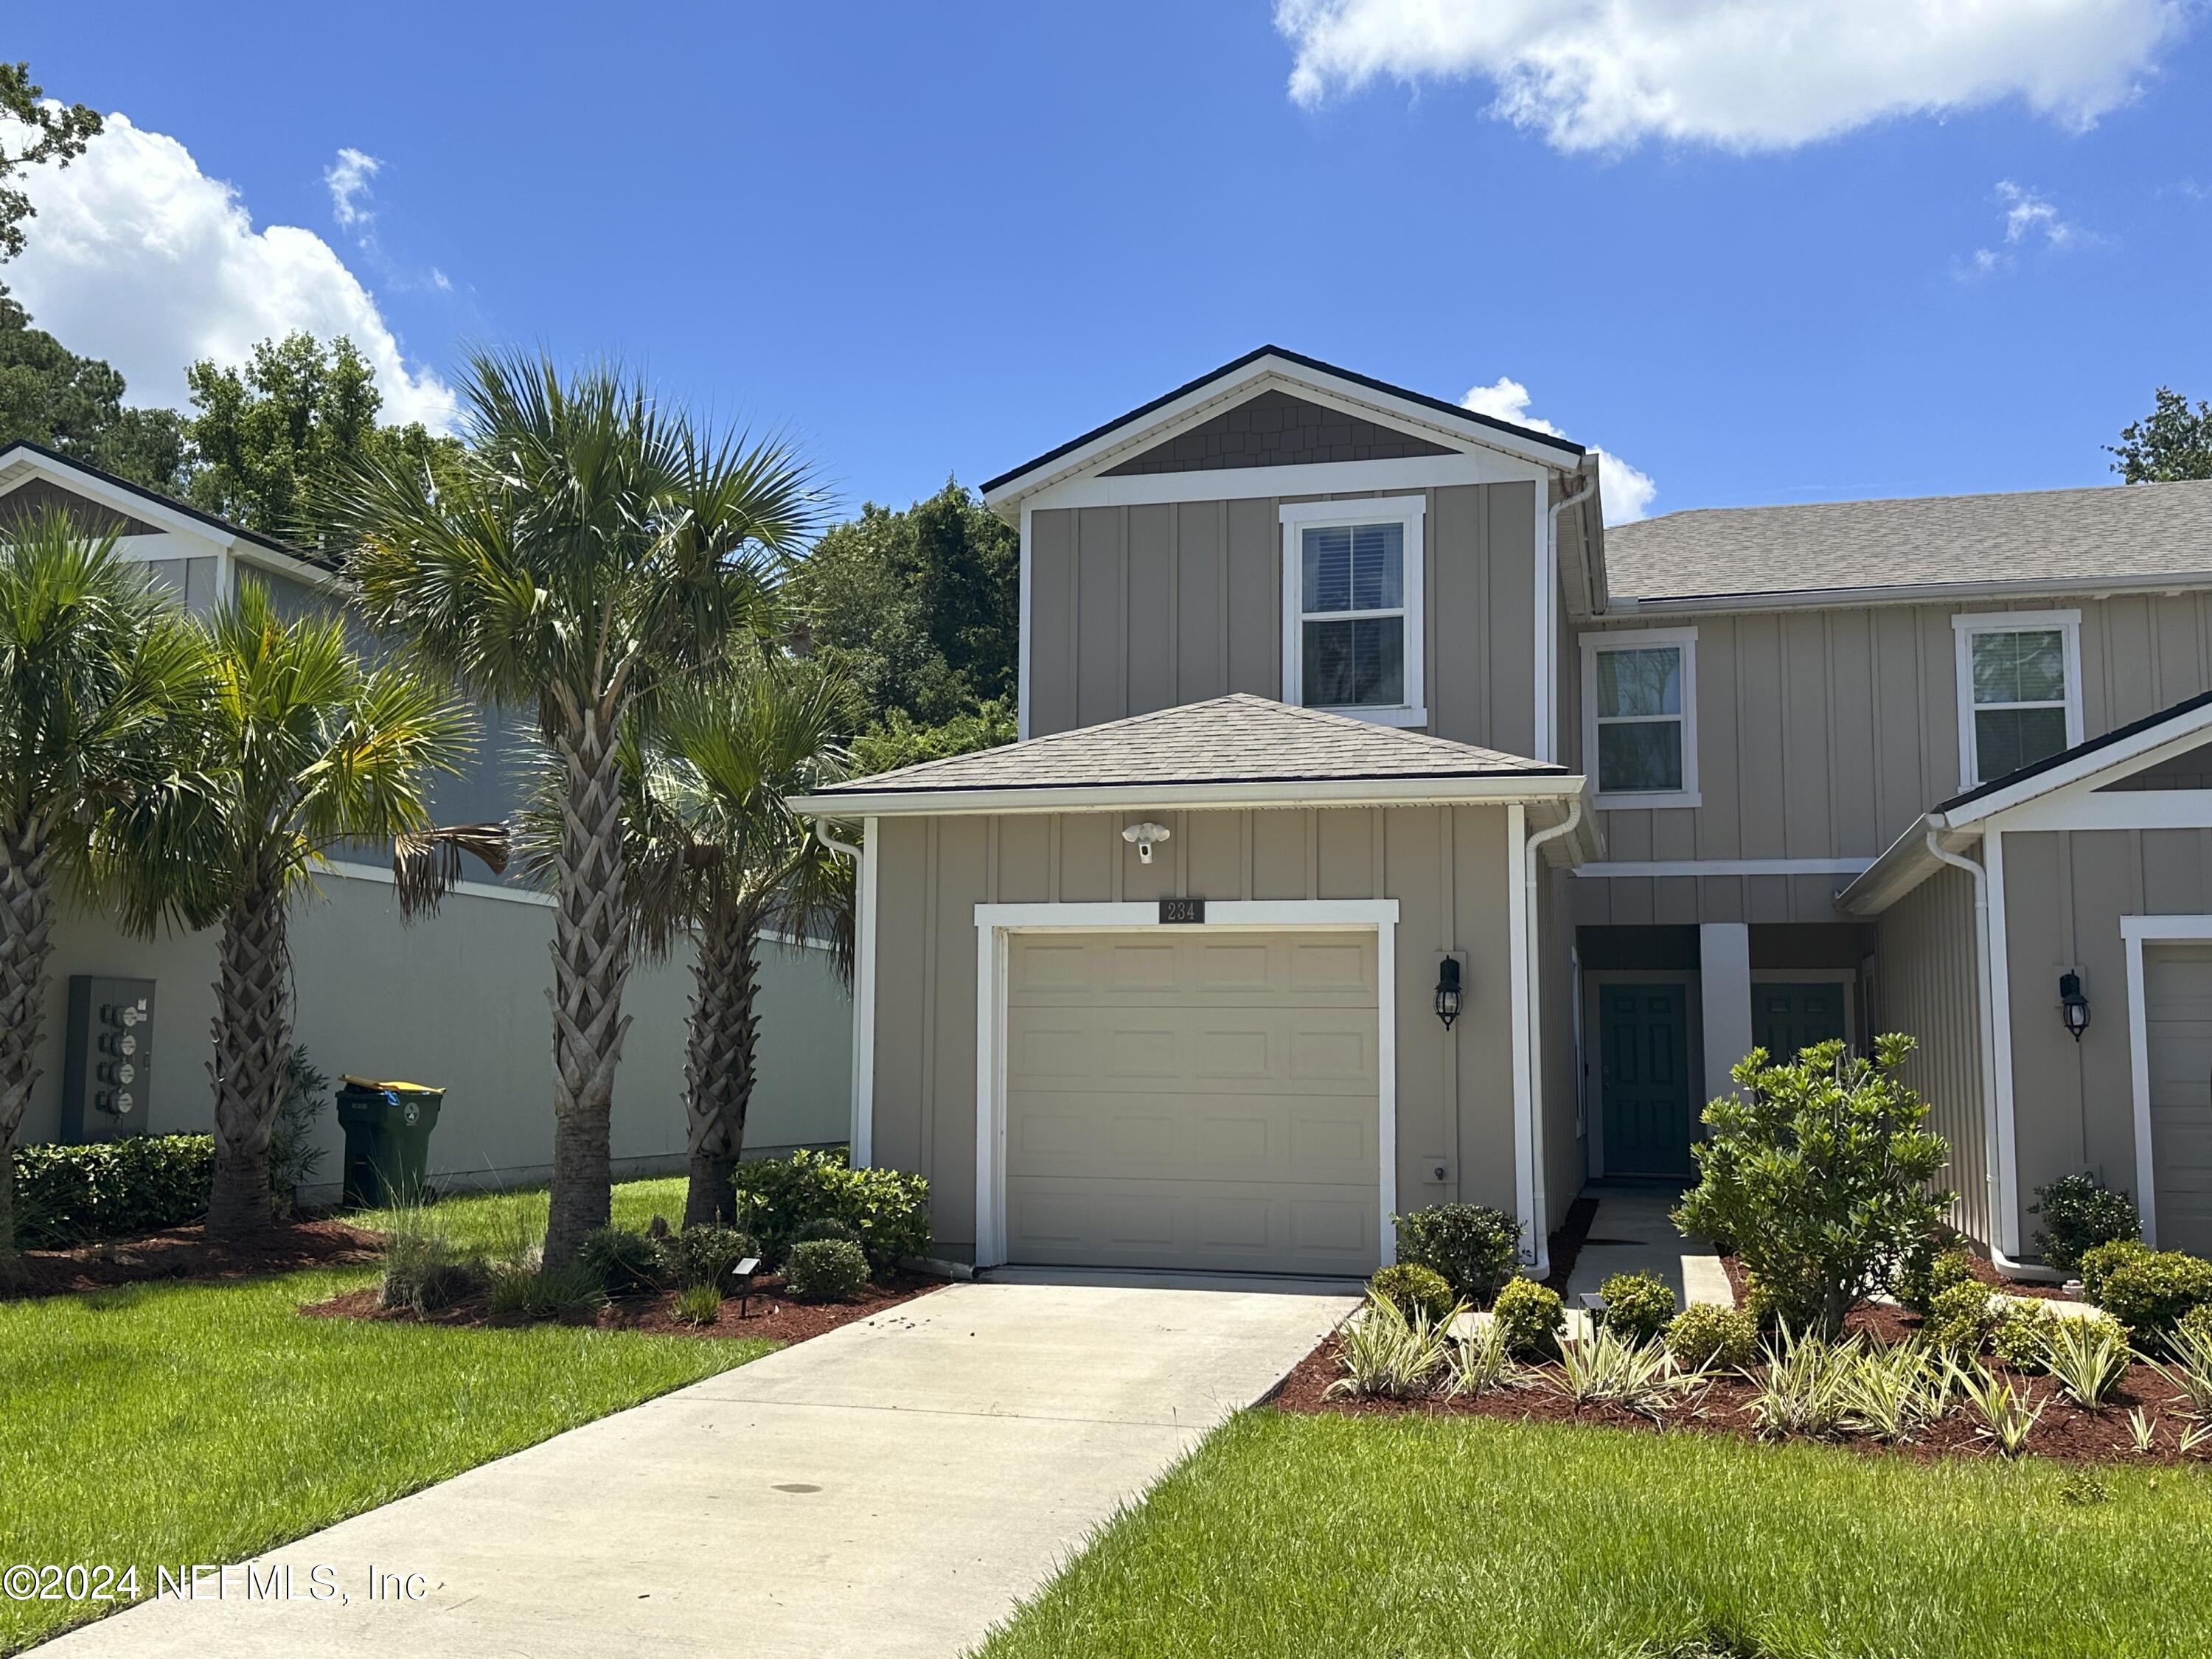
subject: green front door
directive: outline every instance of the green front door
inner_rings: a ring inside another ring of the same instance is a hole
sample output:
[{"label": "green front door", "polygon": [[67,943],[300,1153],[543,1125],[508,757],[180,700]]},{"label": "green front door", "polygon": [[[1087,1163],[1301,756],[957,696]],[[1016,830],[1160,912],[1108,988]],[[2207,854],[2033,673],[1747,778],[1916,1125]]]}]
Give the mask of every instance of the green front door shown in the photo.
[{"label": "green front door", "polygon": [[1686,984],[1605,985],[1600,994],[1600,1047],[1602,1063],[1603,1166],[1607,1176],[1686,1176],[1691,1173],[1692,1093],[1686,1019],[1687,989]]},{"label": "green front door", "polygon": [[1802,1048],[1820,1042],[1847,1037],[1844,984],[1837,982],[1761,982],[1753,985],[1753,1039],[1778,1064],[1791,1061]]}]

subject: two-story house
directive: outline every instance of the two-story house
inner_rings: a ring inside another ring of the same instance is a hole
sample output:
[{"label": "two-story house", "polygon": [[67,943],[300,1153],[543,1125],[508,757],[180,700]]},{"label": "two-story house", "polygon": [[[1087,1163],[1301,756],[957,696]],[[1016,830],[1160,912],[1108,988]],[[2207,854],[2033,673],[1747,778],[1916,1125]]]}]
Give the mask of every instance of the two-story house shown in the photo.
[{"label": "two-story house", "polygon": [[1392,1256],[1392,1213],[1446,1199],[1491,1203],[1521,1218],[1528,1261],[1589,1179],[1686,1177],[1700,1108],[1744,1051],[1901,1028],[1922,1041],[1912,1073],[1952,1142],[1960,1225],[2013,1262],[2034,1185],[2087,1167],[2137,1193],[2154,1237],[2212,1248],[2212,483],[1698,513],[1604,530],[1595,459],[1574,443],[1267,347],[991,480],[985,499],[1022,532],[1021,742],[828,788],[802,805],[833,825],[863,825],[853,1122],[854,1156],[928,1174],[942,1249],[977,1262],[1360,1273]]}]

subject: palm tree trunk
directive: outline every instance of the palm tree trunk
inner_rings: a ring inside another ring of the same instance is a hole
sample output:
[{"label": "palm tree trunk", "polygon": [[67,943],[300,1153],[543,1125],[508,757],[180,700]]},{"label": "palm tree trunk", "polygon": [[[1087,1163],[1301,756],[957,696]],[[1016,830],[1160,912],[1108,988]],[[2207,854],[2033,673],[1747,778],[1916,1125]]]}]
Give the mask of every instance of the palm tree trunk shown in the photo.
[{"label": "palm tree trunk", "polygon": [[629,964],[631,936],[625,903],[626,868],[617,732],[619,713],[586,707],[575,727],[556,739],[566,775],[557,871],[559,887],[554,938],[553,1043],[556,1129],[545,1262],[557,1267],[574,1263],[588,1233],[608,1224],[611,1214],[611,1111],[613,1079],[629,1022],[619,1009]]},{"label": "palm tree trunk", "polygon": [[52,908],[47,847],[40,830],[17,826],[0,836],[0,1281],[13,1277],[16,1269],[13,1171],[14,1139],[40,1073],[36,1060],[46,1012]]},{"label": "palm tree trunk", "polygon": [[686,1099],[689,1120],[690,1178],[684,1224],[737,1222],[733,1172],[742,1152],[744,1121],[755,1074],[757,1023],[754,1012],[757,971],[757,921],[750,907],[717,906],[701,930],[694,972],[686,1068]]},{"label": "palm tree trunk", "polygon": [[215,1057],[209,1066],[214,1081],[216,1158],[207,1227],[216,1237],[234,1237],[269,1225],[272,1217],[268,1169],[270,1139],[281,1096],[284,1064],[290,1043],[290,979],[285,896],[280,874],[264,866],[255,871],[233,901],[222,922],[216,1017],[213,1027]]}]

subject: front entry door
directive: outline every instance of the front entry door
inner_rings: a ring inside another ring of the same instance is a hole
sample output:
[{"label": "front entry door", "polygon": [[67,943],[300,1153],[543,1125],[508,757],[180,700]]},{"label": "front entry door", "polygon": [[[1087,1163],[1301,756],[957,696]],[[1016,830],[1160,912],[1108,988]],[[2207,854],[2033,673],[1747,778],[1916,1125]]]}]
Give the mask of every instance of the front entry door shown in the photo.
[{"label": "front entry door", "polygon": [[1606,985],[1600,993],[1600,1047],[1602,1060],[1603,1164],[1607,1176],[1687,1176],[1691,1172],[1692,1085],[1687,1038],[1687,989],[1678,984]]},{"label": "front entry door", "polygon": [[1794,1060],[1800,1050],[1817,1042],[1846,1038],[1844,985],[1836,981],[1791,983],[1760,982],[1753,985],[1754,1042],[1765,1049],[1773,1063],[1785,1064]]}]

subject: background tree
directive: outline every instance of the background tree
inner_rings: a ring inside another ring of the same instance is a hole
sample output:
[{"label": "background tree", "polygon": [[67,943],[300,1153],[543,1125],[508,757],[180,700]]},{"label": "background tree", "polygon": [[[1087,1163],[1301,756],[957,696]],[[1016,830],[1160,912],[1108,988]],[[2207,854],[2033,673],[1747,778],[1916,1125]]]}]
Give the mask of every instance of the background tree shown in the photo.
[{"label": "background tree", "polygon": [[258,343],[243,370],[203,360],[186,369],[195,412],[184,427],[192,449],[187,498],[196,506],[261,532],[336,552],[332,526],[318,516],[313,506],[346,465],[366,457],[388,467],[422,470],[441,477],[452,471],[460,452],[458,440],[430,434],[422,425],[382,426],[377,422],[382,402],[372,366],[345,336],[325,346],[307,332],[295,332],[281,340]]},{"label": "background tree", "polygon": [[9,181],[28,167],[46,163],[63,167],[83,151],[89,139],[102,131],[102,121],[96,112],[82,103],[64,107],[46,104],[44,88],[30,82],[28,62],[0,63],[0,113],[21,125],[11,147],[4,130],[0,130],[0,263],[20,255],[27,243],[23,223],[37,212],[20,184]]},{"label": "background tree", "polygon": [[1016,709],[1006,701],[993,698],[935,726],[920,726],[902,709],[893,708],[876,726],[856,736],[849,744],[849,769],[854,775],[869,775],[1011,743],[1018,738]]},{"label": "background tree", "polygon": [[503,836],[496,825],[433,830],[424,801],[434,776],[456,774],[470,747],[470,715],[439,684],[410,664],[366,666],[347,650],[343,618],[320,616],[285,623],[258,582],[247,579],[206,630],[213,682],[197,748],[185,767],[111,810],[96,838],[95,861],[120,894],[125,927],[145,935],[168,923],[220,927],[213,1062],[216,1157],[209,1211],[210,1232],[230,1237],[269,1224],[269,1150],[293,1042],[289,917],[330,852],[343,844],[393,842],[403,902],[411,908],[435,900],[465,847],[503,864]]},{"label": "background tree", "polygon": [[2187,398],[2162,386],[2154,393],[2154,408],[2148,416],[2122,428],[2120,444],[2106,447],[2117,458],[2112,467],[2128,484],[2212,479],[2212,403],[2200,401],[2192,408]]},{"label": "background tree", "polygon": [[864,703],[864,726],[875,726],[899,710],[916,726],[933,726],[974,714],[981,702],[1015,696],[1018,646],[1018,536],[957,483],[951,480],[939,493],[901,512],[867,504],[859,518],[830,529],[793,578],[793,602],[805,614],[813,651],[854,684]]},{"label": "background tree", "polygon": [[12,1168],[13,1141],[40,1072],[36,1062],[51,984],[52,926],[56,884],[64,873],[81,874],[87,826],[100,808],[155,781],[173,760],[207,690],[204,654],[191,624],[153,595],[132,566],[115,555],[115,538],[81,538],[64,515],[56,511],[13,524],[0,534],[0,1278],[9,1274],[15,1250]]},{"label": "background tree", "polygon": [[775,595],[781,568],[816,529],[820,505],[809,471],[783,441],[702,434],[682,417],[657,409],[642,385],[606,367],[565,379],[550,361],[480,354],[466,377],[465,451],[445,481],[372,455],[343,467],[323,514],[348,540],[364,617],[487,704],[532,706],[562,772],[554,950],[555,1152],[545,1260],[566,1267],[611,1212],[610,1119],[613,1084],[628,1023],[620,1011],[633,945],[620,739],[640,720],[649,734],[655,701],[669,683],[769,643],[781,619]]},{"label": "background tree", "polygon": [[126,407],[125,378],[104,361],[77,356],[49,333],[33,327],[24,308],[0,289],[0,445],[24,439],[164,494],[183,493],[188,454],[182,419],[172,410]]},{"label": "background tree", "polygon": [[837,676],[808,665],[776,665],[718,678],[672,697],[663,712],[661,736],[641,763],[637,802],[636,896],[644,943],[659,953],[687,934],[696,942],[685,1072],[690,1173],[684,1224],[737,1223],[733,1181],[757,1073],[757,994],[763,937],[771,931],[831,942],[841,972],[851,971],[854,877],[848,862],[822,846],[787,801],[844,773],[836,736],[851,722],[851,693]]}]

